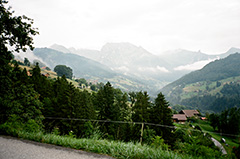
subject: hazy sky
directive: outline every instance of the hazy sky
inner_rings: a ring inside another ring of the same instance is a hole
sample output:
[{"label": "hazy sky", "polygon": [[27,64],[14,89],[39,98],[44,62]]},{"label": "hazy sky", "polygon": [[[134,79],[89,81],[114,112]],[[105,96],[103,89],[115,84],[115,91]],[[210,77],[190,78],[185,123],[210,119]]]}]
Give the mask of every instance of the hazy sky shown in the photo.
[{"label": "hazy sky", "polygon": [[103,45],[108,42],[129,42],[135,45],[140,46],[153,53],[158,54],[164,51],[177,49],[180,48],[195,51],[201,50],[201,51],[209,54],[226,52],[231,47],[236,47],[240,48],[240,0],[9,0],[9,3],[17,15],[25,15],[35,20],[33,25],[39,29],[40,34],[34,38],[36,47],[47,47],[55,43],[69,47],[96,49],[100,50]]}]

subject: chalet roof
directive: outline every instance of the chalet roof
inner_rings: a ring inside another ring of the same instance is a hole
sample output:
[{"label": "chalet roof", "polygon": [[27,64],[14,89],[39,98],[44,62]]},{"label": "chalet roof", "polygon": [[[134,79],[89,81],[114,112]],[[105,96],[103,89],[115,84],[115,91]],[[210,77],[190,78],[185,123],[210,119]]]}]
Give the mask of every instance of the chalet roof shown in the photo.
[{"label": "chalet roof", "polygon": [[185,115],[186,114],[173,114],[173,117],[171,118],[176,119],[179,121],[186,121],[187,119]]},{"label": "chalet roof", "polygon": [[182,110],[181,109],[180,114],[185,114],[186,116],[187,117],[191,117],[195,115],[198,115],[200,113],[196,110]]}]

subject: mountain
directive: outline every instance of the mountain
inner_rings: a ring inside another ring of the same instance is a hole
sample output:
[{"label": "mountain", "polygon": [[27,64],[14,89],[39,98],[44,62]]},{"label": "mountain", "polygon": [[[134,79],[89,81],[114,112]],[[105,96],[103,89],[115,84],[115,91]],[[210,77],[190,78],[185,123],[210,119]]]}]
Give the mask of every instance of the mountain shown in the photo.
[{"label": "mountain", "polygon": [[35,48],[33,52],[35,56],[39,57],[40,58],[53,70],[56,65],[65,65],[70,66],[73,70],[73,72],[74,76],[79,77],[89,78],[90,77],[107,78],[111,78],[113,77],[117,74],[108,67],[90,59],[81,56],[75,55],[77,54],[66,53],[60,52],[52,49],[46,48]]},{"label": "mountain", "polygon": [[73,48],[67,48],[61,45],[55,44],[51,46],[48,48],[56,50],[60,52],[66,53],[70,53],[77,54],[77,55],[85,57],[93,60],[98,61],[100,57],[100,51],[96,50],[84,49],[76,49],[72,47]]},{"label": "mountain", "polygon": [[[29,56],[31,62],[36,59],[47,65],[52,69],[59,64],[63,64],[71,67],[75,76],[88,79],[96,80],[100,82],[105,82],[110,81],[115,86],[127,91],[135,91],[146,90],[152,95],[156,95],[161,88],[187,74],[194,70],[202,69],[208,63],[226,56],[233,53],[235,51],[240,51],[238,48],[232,48],[225,53],[216,55],[210,55],[200,52],[202,51],[195,52],[181,49],[165,52],[165,55],[155,55],[140,46],[136,46],[129,43],[107,43],[99,50],[98,50],[67,48],[61,45],[54,44],[49,48],[36,48],[33,53],[24,54],[25,58]],[[171,87],[166,87],[165,90],[171,90]],[[17,54],[15,57],[19,57]]]},{"label": "mountain", "polygon": [[238,48],[233,47],[231,48],[225,53],[217,55],[218,56],[222,58],[224,58],[228,56],[237,52],[240,53],[240,49]]},{"label": "mountain", "polygon": [[197,70],[203,68],[207,64],[217,59],[225,57],[230,54],[234,53],[234,51],[240,51],[240,49],[232,48],[227,52],[223,54],[213,55],[209,55],[197,50],[197,52],[180,49],[172,51],[165,52],[164,55],[155,55],[140,46],[136,46],[132,44],[128,43],[107,43],[99,50],[79,49],[71,48],[67,48],[63,46],[54,44],[51,48],[60,51],[67,53],[77,54],[98,62],[110,68],[111,70],[135,79],[138,79],[148,85],[154,85],[155,87],[162,88],[163,86],[180,78],[184,75],[192,71]]},{"label": "mountain", "polygon": [[226,57],[228,55],[236,52],[240,52],[240,49],[236,48],[232,48],[225,53],[216,55],[209,55],[197,50],[197,52],[180,49],[166,52],[161,55],[155,55],[151,53],[143,48],[129,43],[107,43],[99,50],[80,49],[68,48],[68,49],[63,46],[54,44],[51,48],[60,51],[67,53],[71,53],[79,55],[96,61],[107,66],[112,69],[112,70],[125,75],[140,79],[147,82],[151,81],[155,83],[160,87],[163,87],[164,85],[174,81],[178,79],[184,75],[192,71],[197,70],[203,68],[207,64],[217,59]]},{"label": "mountain", "polygon": [[101,82],[106,83],[108,80],[114,87],[119,88],[125,91],[135,91],[146,90],[151,93],[151,91],[155,85],[154,82],[151,82],[152,86],[150,84],[135,78],[128,76],[124,75],[113,70],[107,66],[100,63],[96,61],[89,59],[85,57],[70,53],[65,53],[55,50],[47,48],[36,48],[33,52],[35,57],[41,60],[42,61],[49,67],[53,70],[56,65],[65,65],[71,67],[73,71],[73,73],[76,78],[84,78],[93,81]]},{"label": "mountain", "polygon": [[169,81],[166,78],[169,72],[168,68],[169,64],[163,59],[157,56],[152,54],[143,48],[139,46],[139,47],[131,44],[129,43],[107,43],[107,44],[103,46],[101,50],[101,54],[100,59],[97,60],[102,63],[103,63],[112,68],[112,69],[127,75],[133,76],[147,80],[151,79],[151,78],[162,82]]},{"label": "mountain", "polygon": [[[107,43],[102,47],[100,51],[96,50],[80,49],[68,48],[69,52],[91,59],[105,65],[114,71],[120,74],[137,79],[145,84],[150,87],[163,87],[167,83],[168,83],[171,78],[172,74],[168,69],[169,64],[164,60],[157,56],[152,54],[143,48],[134,45],[129,43]],[[51,47],[59,51],[63,50],[63,47]]]},{"label": "mountain", "polygon": [[50,49],[56,50],[63,53],[70,53],[72,52],[65,47],[61,45],[56,44],[52,44],[54,45],[50,46]]},{"label": "mountain", "polygon": [[[217,97],[222,97],[223,95],[222,90],[226,84],[240,83],[240,62],[239,64],[240,57],[240,53],[236,53],[228,56],[228,57],[211,62],[201,69],[190,73],[175,81],[159,90],[164,93],[169,101],[173,104],[182,104],[187,105],[191,107],[202,109],[210,109],[219,110],[215,105],[213,106],[205,107],[211,103],[213,103],[206,99],[213,99],[210,101],[215,101]],[[207,100],[207,102],[203,102]]]},{"label": "mountain", "polygon": [[165,52],[159,56],[164,59],[168,62],[172,64],[173,67],[183,66],[186,65],[193,64],[193,63],[205,60],[217,58],[216,57],[215,55],[210,55],[203,53],[199,50],[198,52],[190,51],[182,49],[178,49],[178,50],[169,51]]}]

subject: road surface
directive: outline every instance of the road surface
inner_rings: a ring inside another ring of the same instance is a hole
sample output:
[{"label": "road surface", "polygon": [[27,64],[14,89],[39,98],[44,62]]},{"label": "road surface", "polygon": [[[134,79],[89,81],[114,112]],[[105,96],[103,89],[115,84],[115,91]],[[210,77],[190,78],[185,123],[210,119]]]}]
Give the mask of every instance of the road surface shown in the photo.
[{"label": "road surface", "polygon": [[223,155],[224,153],[224,155],[227,154],[226,150],[225,149],[221,144],[220,142],[213,138],[210,139],[214,142],[215,146],[219,147],[219,148]]},{"label": "road surface", "polygon": [[111,159],[113,158],[104,155],[94,154],[96,153],[91,153],[79,150],[76,150],[48,144],[41,143],[25,140],[21,140],[16,138],[4,136],[0,136],[0,159]]}]

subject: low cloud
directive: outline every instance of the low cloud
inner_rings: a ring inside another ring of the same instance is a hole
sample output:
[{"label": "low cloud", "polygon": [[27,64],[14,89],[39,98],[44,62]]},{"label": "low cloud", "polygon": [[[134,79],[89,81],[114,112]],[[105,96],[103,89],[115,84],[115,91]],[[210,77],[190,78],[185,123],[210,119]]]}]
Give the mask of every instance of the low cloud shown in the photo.
[{"label": "low cloud", "polygon": [[217,60],[215,59],[219,59],[220,58],[215,58],[213,59],[211,59],[199,61],[191,64],[180,66],[179,66],[175,68],[174,69],[174,70],[179,71],[185,70],[192,71],[201,69],[206,65],[211,62]]},{"label": "low cloud", "polygon": [[125,66],[121,66],[119,67],[114,68],[114,70],[123,71],[124,72],[128,72],[129,70],[130,69]]},{"label": "low cloud", "polygon": [[158,67],[139,67],[138,70],[144,72],[146,71],[151,72],[156,72],[154,73],[161,72],[167,73],[170,71],[168,70],[164,67],[156,66]]},{"label": "low cloud", "polygon": [[164,67],[157,66],[157,69],[162,72],[168,73],[170,71],[168,70]]},{"label": "low cloud", "polygon": [[13,54],[15,58],[16,59],[24,61],[24,58],[26,58],[32,63],[35,61],[33,60],[38,60],[48,66],[42,59],[36,56],[35,56],[33,52],[29,50],[25,51],[27,52],[23,52],[17,53],[18,52],[13,52]]}]

